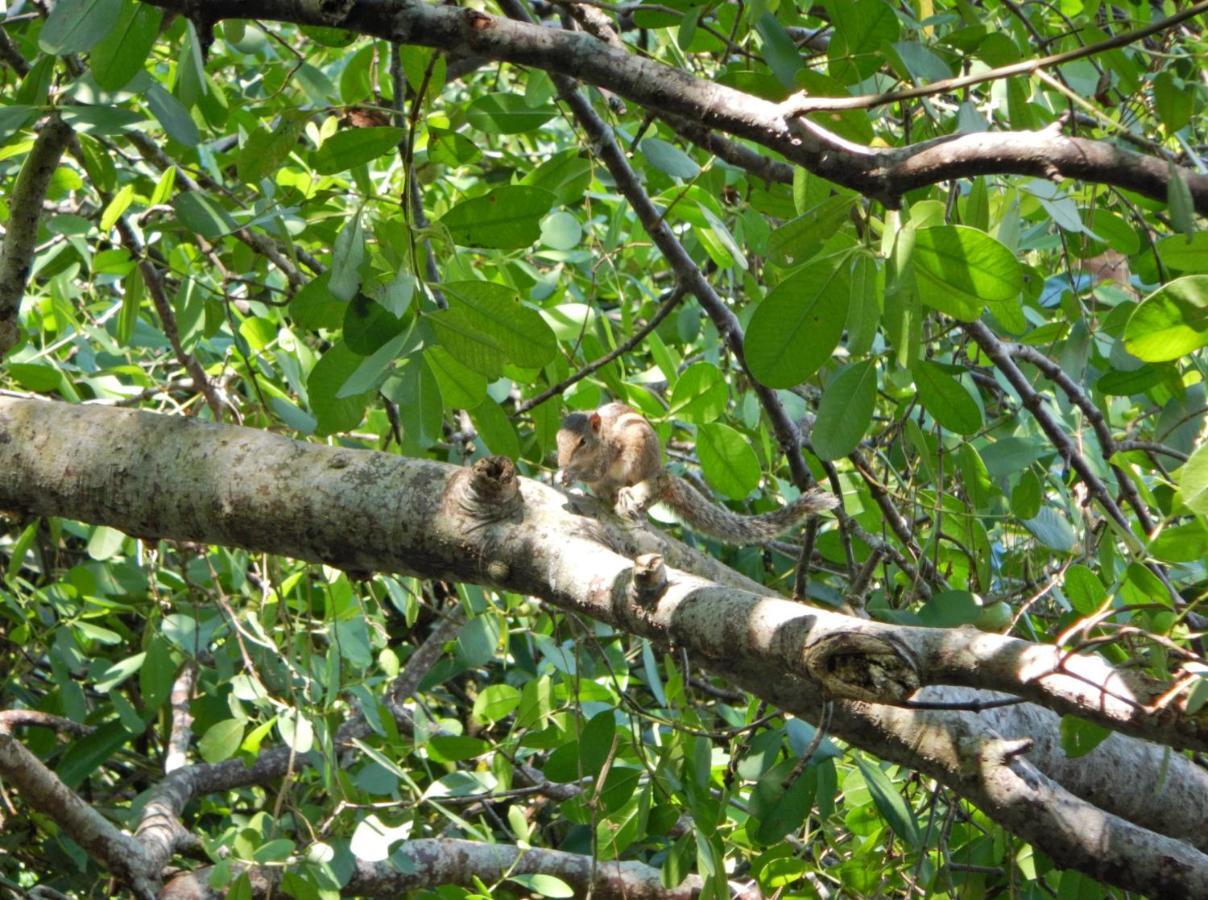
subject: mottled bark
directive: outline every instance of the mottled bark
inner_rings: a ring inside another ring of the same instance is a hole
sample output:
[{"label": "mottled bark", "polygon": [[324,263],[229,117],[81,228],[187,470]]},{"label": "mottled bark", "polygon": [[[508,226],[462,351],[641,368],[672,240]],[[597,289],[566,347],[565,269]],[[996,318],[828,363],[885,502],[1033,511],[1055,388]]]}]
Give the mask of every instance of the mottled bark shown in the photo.
[{"label": "mottled bark", "polygon": [[[436,48],[453,54],[510,62],[568,76],[610,91],[659,115],[669,114],[736,137],[748,139],[829,180],[896,208],[904,191],[953,179],[994,173],[1025,175],[1050,179],[1071,178],[1116,185],[1165,201],[1171,169],[1165,160],[1128,151],[1105,142],[1063,136],[1056,130],[955,135],[900,148],[872,148],[841,139],[815,120],[794,114],[800,100],[774,103],[614,47],[583,32],[573,32],[510,20],[456,6],[374,0],[329,5],[319,0],[215,0],[204,5],[207,19],[246,18],[338,27],[387,40]],[[1189,188],[1197,211],[1208,216],[1208,175],[1175,167]],[[193,6],[185,0],[142,0],[156,6],[189,15]]]},{"label": "mottled bark", "polygon": [[[1208,779],[1184,757],[1171,753],[1164,767],[1165,810],[1129,797],[1134,791],[1101,789],[1122,771],[1158,766],[1164,749],[1120,735],[1071,767],[1060,753],[1055,717],[1026,704],[979,714],[894,708],[916,684],[963,683],[983,691],[934,688],[921,696],[964,702],[986,698],[985,689],[1005,691],[1133,733],[1158,737],[1180,746],[1202,746],[1204,717],[1181,715],[1178,703],[1133,705],[1158,690],[1130,671],[1112,672],[1097,656],[1061,655],[1053,648],[980,632],[890,626],[812,608],[682,572],[644,559],[635,582],[634,533],[575,514],[563,493],[516,475],[509,460],[485,459],[471,469],[383,454],[304,444],[264,432],[142,413],[0,398],[0,506],[107,524],[140,536],[216,543],[293,556],[359,571],[400,571],[488,585],[535,596],[660,642],[685,647],[700,661],[775,704],[817,722],[827,696],[867,698],[835,702],[834,733],[870,751],[932,774],[1062,863],[1135,890],[1189,897],[1208,891],[1208,857],[1191,845],[1203,835]],[[1157,881],[1155,858],[1176,861]],[[1106,839],[1111,842],[1110,866],[1100,860]],[[1093,795],[1101,809],[1073,794]]]}]

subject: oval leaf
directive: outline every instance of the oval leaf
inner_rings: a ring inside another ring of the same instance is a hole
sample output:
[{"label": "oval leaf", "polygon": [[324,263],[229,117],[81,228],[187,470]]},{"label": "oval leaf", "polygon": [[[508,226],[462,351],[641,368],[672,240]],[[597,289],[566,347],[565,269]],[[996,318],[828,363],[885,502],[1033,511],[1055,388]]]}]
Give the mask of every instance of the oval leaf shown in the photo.
[{"label": "oval leaf", "polygon": [[912,259],[916,273],[920,278],[920,297],[923,302],[958,319],[971,322],[980,315],[986,304],[1014,300],[1022,289],[1022,273],[1018,260],[1009,249],[985,233],[969,227],[944,225],[918,229],[915,236]]},{"label": "oval leaf", "polygon": [[331,175],[371,161],[395,149],[405,136],[404,129],[391,127],[349,128],[329,137],[314,154],[313,163],[315,170],[320,174]]},{"label": "oval leaf", "polygon": [[440,222],[450,231],[455,242],[461,245],[500,249],[517,249],[529,246],[539,238],[541,231],[540,220],[550,209],[554,201],[554,195],[544,189],[520,185],[499,187],[485,195],[461,202],[445,213]]},{"label": "oval leaf", "polygon": [[39,47],[46,53],[60,56],[89,50],[110,32],[119,19],[122,9],[122,0],[60,0],[55,5],[42,29],[39,39]]},{"label": "oval leaf", "polygon": [[919,399],[925,409],[942,427],[963,435],[973,434],[982,427],[982,413],[980,407],[967,387],[947,373],[938,364],[925,360],[917,360],[911,368],[918,392]]},{"label": "oval leaf", "polygon": [[813,448],[819,457],[825,460],[833,460],[848,455],[856,446],[870,425],[875,404],[877,380],[875,362],[871,360],[844,367],[831,378],[824,391],[812,435]]},{"label": "oval leaf", "polygon": [[761,473],[759,463],[749,440],[729,426],[718,423],[700,425],[697,435],[697,452],[704,475],[709,484],[725,496],[735,499],[742,499],[758,486]]},{"label": "oval leaf", "polygon": [[243,738],[244,724],[242,720],[232,718],[217,723],[209,728],[198,742],[198,751],[206,762],[213,763],[230,758],[238,750]]},{"label": "oval leaf", "polygon": [[115,91],[123,87],[142,69],[155,39],[158,35],[163,11],[143,3],[126,0],[116,26],[94,47],[90,56],[90,65],[95,79],[100,87],[109,91]]},{"label": "oval leaf", "polygon": [[1133,355],[1146,362],[1161,362],[1173,360],[1208,344],[1208,275],[1190,275],[1171,281],[1146,298],[1134,311],[1125,328],[1125,347]]},{"label": "oval leaf", "polygon": [[506,286],[484,281],[450,282],[442,286],[449,300],[449,308],[459,313],[474,327],[491,338],[510,363],[526,368],[540,368],[553,360],[557,352],[556,338],[552,330],[538,312],[522,305],[514,291]]},{"label": "oval leaf", "polygon": [[745,336],[746,359],[752,375],[768,387],[792,387],[810,377],[829,357],[837,345],[845,325],[851,294],[851,284],[846,260],[837,264],[832,258],[808,263],[776,287],[756,308]]}]

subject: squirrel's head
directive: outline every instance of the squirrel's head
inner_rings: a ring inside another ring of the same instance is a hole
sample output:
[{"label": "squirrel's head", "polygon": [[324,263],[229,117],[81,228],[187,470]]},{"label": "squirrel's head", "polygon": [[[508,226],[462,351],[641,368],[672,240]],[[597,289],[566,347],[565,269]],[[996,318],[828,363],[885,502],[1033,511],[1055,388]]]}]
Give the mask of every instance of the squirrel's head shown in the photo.
[{"label": "squirrel's head", "polygon": [[573,413],[565,417],[557,434],[558,465],[561,470],[560,480],[564,484],[577,480],[591,481],[598,480],[607,466],[607,462],[599,451],[601,447],[599,436],[601,427],[601,417],[596,411],[589,414]]}]

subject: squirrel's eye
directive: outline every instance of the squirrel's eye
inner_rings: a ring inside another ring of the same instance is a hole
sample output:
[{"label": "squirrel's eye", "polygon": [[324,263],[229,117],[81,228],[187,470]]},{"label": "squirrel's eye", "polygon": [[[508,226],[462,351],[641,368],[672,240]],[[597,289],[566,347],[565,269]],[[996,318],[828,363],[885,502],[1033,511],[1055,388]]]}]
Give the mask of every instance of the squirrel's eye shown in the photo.
[{"label": "squirrel's eye", "polygon": [[582,447],[586,442],[586,437],[584,436],[579,439],[577,447]]}]

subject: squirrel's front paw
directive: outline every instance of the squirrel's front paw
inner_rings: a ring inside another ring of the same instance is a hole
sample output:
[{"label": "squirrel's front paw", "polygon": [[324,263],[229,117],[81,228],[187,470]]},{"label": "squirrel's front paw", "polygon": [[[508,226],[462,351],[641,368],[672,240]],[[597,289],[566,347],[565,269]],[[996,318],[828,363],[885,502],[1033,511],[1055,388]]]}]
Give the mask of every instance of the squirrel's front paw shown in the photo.
[{"label": "squirrel's front paw", "polygon": [[615,508],[616,513],[623,518],[630,519],[638,519],[644,514],[644,507],[640,493],[631,487],[622,487],[618,493]]}]

